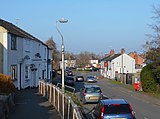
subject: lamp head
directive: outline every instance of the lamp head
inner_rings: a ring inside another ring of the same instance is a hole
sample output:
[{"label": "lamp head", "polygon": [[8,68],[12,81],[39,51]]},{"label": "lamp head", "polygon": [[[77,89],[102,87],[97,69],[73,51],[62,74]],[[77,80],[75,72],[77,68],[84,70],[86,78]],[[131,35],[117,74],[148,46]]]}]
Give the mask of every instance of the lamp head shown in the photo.
[{"label": "lamp head", "polygon": [[67,19],[63,18],[59,19],[61,20],[57,20],[61,23],[67,23],[69,21]]}]

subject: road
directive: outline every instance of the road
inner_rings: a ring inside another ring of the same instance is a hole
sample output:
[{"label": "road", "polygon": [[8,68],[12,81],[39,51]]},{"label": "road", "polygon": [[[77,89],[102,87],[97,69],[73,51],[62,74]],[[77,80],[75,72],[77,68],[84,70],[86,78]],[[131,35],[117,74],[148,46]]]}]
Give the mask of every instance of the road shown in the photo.
[{"label": "road", "polygon": [[[129,90],[125,88],[124,89],[124,85],[112,84],[109,80],[103,79],[99,79],[97,83],[94,83],[100,86],[102,90],[103,94],[110,98],[122,98],[128,101],[131,105],[136,114],[136,118],[139,119],[156,119],[160,117],[160,98],[159,100],[157,99],[144,94]],[[95,104],[91,103],[93,104],[88,104],[84,105],[84,109],[86,113],[91,111],[90,110],[97,104]],[[76,82],[75,85],[77,96],[80,89],[84,84],[83,82]],[[96,72],[91,72],[87,74],[86,73],[82,73],[83,76],[84,74],[84,77],[91,74],[96,75],[100,75]],[[91,118],[90,113],[88,113],[88,118]],[[76,75],[80,74],[79,72],[77,73],[74,74]]]}]

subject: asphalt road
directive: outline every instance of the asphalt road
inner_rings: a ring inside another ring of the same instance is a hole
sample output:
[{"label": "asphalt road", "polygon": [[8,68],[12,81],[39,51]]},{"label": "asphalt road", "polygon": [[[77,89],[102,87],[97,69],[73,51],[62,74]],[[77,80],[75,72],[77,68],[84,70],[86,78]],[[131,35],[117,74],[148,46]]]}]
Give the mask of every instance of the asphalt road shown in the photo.
[{"label": "asphalt road", "polygon": [[[100,86],[102,90],[103,94],[110,98],[118,98],[127,100],[133,108],[136,114],[136,118],[139,119],[159,119],[160,117],[160,99],[157,99],[144,94],[129,90],[125,88],[124,89],[124,85],[111,84],[109,80],[103,79],[99,79],[97,83],[94,83]],[[88,117],[88,119],[90,118],[91,119],[91,109],[97,104],[92,103],[84,105],[84,110],[86,113]],[[82,82],[76,82],[75,85],[77,95],[78,95],[80,88],[85,84]],[[82,73],[83,76],[85,77],[90,74],[98,76],[99,74],[96,72],[91,72],[87,74],[86,73]],[[79,72],[77,73],[74,74],[77,75],[82,74]]]}]

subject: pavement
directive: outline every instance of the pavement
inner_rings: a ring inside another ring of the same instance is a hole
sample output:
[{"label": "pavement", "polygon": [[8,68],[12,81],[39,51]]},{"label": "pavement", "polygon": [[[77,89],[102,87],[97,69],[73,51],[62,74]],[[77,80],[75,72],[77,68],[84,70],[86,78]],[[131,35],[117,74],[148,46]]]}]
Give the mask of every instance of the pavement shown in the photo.
[{"label": "pavement", "polygon": [[38,89],[32,89],[28,88],[30,89],[19,90],[21,91],[16,91],[15,96],[15,104],[11,109],[8,116],[8,119],[61,119],[60,116],[53,106],[42,96],[38,94]]}]

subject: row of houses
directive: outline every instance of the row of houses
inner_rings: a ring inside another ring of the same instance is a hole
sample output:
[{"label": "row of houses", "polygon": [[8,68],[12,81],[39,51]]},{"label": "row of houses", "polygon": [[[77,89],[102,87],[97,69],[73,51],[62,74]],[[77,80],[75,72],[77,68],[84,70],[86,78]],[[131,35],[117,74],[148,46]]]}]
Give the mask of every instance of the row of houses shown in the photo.
[{"label": "row of houses", "polygon": [[112,79],[115,79],[117,73],[118,74],[133,74],[138,72],[137,67],[136,69],[137,65],[141,66],[141,68],[138,70],[142,69],[143,66],[142,66],[144,62],[144,59],[139,56],[136,52],[131,52],[130,54],[126,54],[124,49],[121,49],[121,53],[115,54],[114,50],[112,49],[108,55],[104,58],[101,61],[101,74],[105,77]]},{"label": "row of houses", "polygon": [[1,19],[0,20],[0,73],[2,73],[10,76],[13,81],[15,86],[19,89],[23,89],[27,87],[37,87],[40,79],[51,80],[52,76],[51,77],[52,71],[52,50],[45,44],[40,40],[25,31],[13,24],[8,22]]}]

